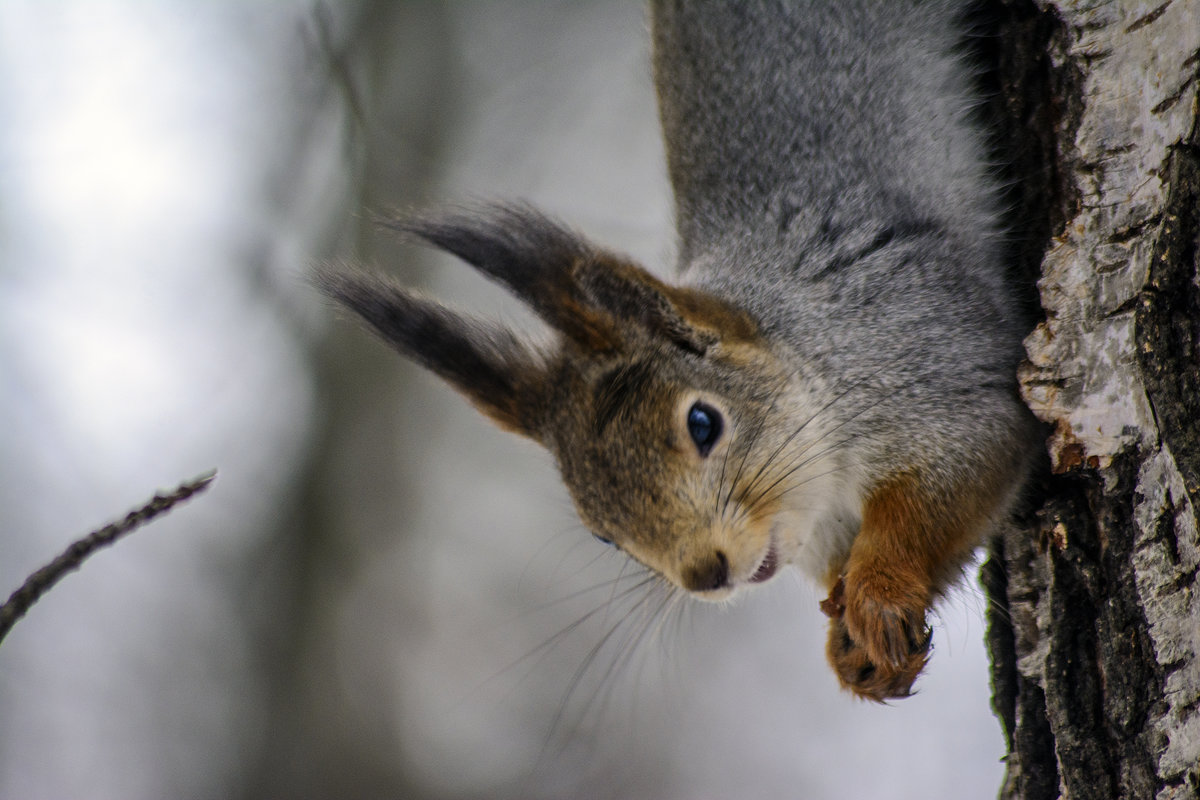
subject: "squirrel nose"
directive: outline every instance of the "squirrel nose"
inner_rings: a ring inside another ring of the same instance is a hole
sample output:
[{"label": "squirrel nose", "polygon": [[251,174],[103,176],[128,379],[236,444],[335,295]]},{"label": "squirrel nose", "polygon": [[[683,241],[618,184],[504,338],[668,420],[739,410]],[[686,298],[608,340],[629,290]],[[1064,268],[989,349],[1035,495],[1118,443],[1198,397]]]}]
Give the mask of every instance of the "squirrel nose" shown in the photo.
[{"label": "squirrel nose", "polygon": [[711,591],[723,588],[727,585],[729,577],[729,566],[727,557],[722,551],[718,550],[713,553],[712,557],[685,570],[682,577],[684,588],[696,592]]}]

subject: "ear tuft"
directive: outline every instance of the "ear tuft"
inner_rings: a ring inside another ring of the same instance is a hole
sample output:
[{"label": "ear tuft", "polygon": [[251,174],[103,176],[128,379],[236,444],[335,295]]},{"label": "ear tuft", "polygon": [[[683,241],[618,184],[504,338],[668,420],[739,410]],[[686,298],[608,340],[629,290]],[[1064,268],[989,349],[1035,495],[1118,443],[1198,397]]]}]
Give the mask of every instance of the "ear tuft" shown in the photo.
[{"label": "ear tuft", "polygon": [[559,223],[525,204],[485,204],[428,214],[406,216],[382,221],[386,226],[458,256],[526,302],[543,319],[586,353],[607,353],[624,349],[630,336],[641,334],[662,337],[685,351],[705,356],[718,342],[752,338],[758,330],[747,314],[700,290],[669,286],[632,262],[596,246]]},{"label": "ear tuft", "polygon": [[588,351],[604,352],[620,348],[620,336],[609,320],[583,303],[573,276],[576,265],[595,258],[597,251],[587,240],[528,205],[495,203],[450,209],[442,212],[407,216],[383,221],[387,227],[426,242],[459,257],[527,303],[543,320]]},{"label": "ear tuft", "polygon": [[547,370],[543,358],[532,347],[517,339],[510,331],[454,311],[377,276],[362,272],[324,267],[315,274],[314,283],[326,295],[357,314],[374,332],[405,356],[442,377],[500,426],[540,441],[541,415],[547,391]]}]

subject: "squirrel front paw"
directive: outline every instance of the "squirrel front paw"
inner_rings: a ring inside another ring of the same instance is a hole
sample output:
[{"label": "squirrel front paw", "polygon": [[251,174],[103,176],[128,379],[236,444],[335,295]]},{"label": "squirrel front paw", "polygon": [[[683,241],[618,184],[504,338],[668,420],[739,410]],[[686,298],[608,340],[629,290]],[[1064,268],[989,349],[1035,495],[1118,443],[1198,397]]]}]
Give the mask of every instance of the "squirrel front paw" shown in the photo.
[{"label": "squirrel front paw", "polygon": [[875,580],[863,580],[861,576],[850,574],[839,579],[820,608],[831,618],[827,652],[828,658],[843,686],[863,698],[881,702],[889,698],[902,698],[910,695],[912,685],[926,663],[931,645],[931,631],[925,622],[928,594],[917,590],[905,591],[902,583],[884,578],[875,573]]}]

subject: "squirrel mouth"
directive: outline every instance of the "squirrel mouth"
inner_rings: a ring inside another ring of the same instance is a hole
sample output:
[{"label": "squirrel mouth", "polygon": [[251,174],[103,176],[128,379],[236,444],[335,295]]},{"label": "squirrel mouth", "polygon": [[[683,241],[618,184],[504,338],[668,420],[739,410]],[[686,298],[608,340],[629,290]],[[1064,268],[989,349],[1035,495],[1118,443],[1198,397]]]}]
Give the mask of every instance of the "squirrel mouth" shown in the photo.
[{"label": "squirrel mouth", "polygon": [[749,580],[750,583],[759,583],[764,582],[772,577],[776,572],[779,566],[777,553],[773,541],[772,541],[766,554],[759,566]]}]

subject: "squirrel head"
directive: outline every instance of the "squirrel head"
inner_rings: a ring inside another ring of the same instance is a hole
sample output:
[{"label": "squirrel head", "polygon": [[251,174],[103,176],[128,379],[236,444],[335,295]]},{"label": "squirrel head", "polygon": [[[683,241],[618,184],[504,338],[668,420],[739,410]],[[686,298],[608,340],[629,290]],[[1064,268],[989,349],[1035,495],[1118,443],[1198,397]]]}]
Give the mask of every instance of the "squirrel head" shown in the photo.
[{"label": "squirrel head", "polygon": [[581,519],[599,539],[618,547],[677,586],[706,599],[723,599],[738,587],[771,577],[780,559],[772,531],[783,497],[786,462],[775,458],[797,435],[771,425],[774,407],[789,392],[790,373],[763,338],[749,314],[702,290],[668,285],[626,259],[595,246],[527,206],[491,205],[471,210],[388,221],[386,225],[458,256],[526,302],[559,336],[552,346],[530,342],[499,326],[454,311],[381,278],[362,273],[326,270],[317,277],[322,290],[360,315],[394,348],[444,378],[498,425],[539,442],[553,454]]}]

